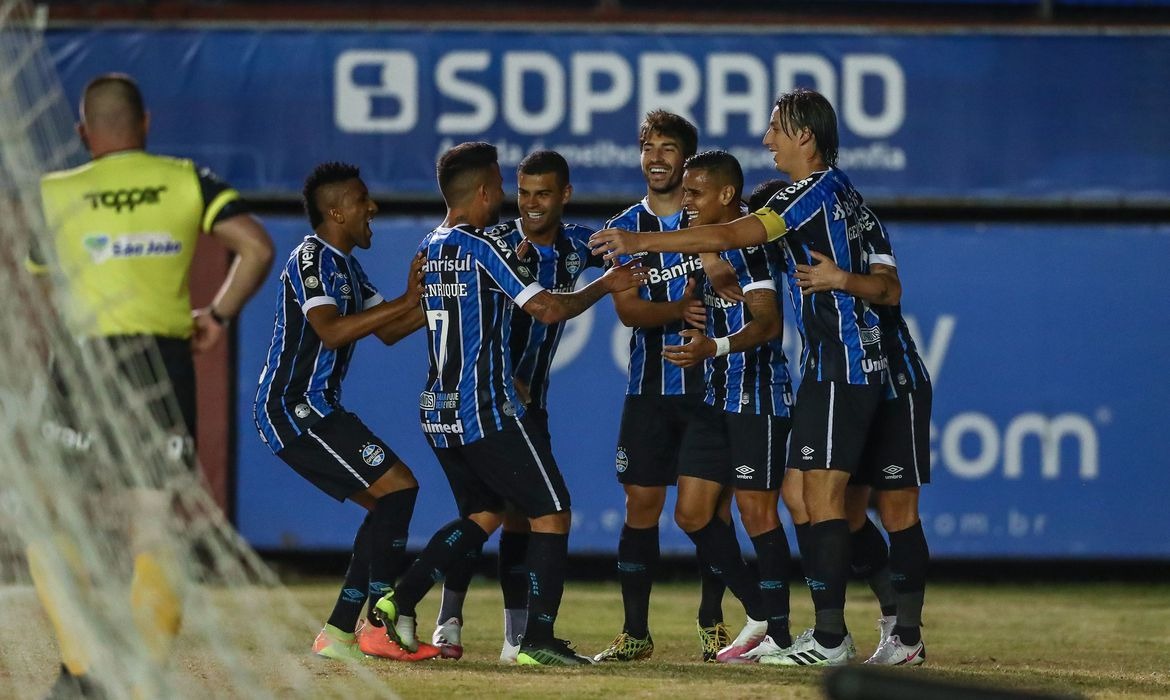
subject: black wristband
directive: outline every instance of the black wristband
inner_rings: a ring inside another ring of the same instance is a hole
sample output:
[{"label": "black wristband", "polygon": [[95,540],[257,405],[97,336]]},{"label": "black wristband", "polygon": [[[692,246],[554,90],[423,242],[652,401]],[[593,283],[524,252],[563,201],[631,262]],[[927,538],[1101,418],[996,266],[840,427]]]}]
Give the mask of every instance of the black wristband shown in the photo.
[{"label": "black wristband", "polygon": [[213,320],[224,329],[230,328],[231,323],[231,319],[220,315],[213,306],[208,306],[208,313]]}]

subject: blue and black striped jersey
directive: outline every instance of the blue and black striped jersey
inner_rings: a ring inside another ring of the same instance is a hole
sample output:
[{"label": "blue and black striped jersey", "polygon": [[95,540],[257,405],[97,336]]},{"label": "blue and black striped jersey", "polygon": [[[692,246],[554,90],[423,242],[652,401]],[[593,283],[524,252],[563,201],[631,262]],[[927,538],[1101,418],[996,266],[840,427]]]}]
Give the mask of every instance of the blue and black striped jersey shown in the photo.
[{"label": "blue and black striped jersey", "polygon": [[[665,326],[648,328],[633,328],[630,344],[628,395],[668,395],[701,394],[704,390],[702,371],[698,366],[684,369],[672,365],[661,356],[664,345],[683,345],[680,331],[687,327],[683,321],[676,321]],[[700,257],[696,255],[674,253],[648,253],[638,255],[649,276],[648,284],[637,289],[638,297],[653,302],[672,302],[682,299],[688,280],[702,269]],[[680,229],[683,212],[667,217],[659,217],[649,210],[648,201],[644,199],[608,221],[605,227],[642,232],[670,232]],[[620,256],[617,263],[624,264],[632,256]]]},{"label": "blue and black striped jersey", "polygon": [[870,213],[864,208],[861,197],[841,169],[832,168],[816,173],[779,191],[757,214],[772,235],[774,218],[781,217],[786,230],[783,239],[789,270],[788,280],[795,313],[795,321],[803,340],[801,364],[804,378],[853,384],[884,384],[887,376],[878,316],[868,303],[845,292],[835,290],[802,297],[793,274],[797,264],[816,265],[812,250],[825,255],[846,272],[868,274],[868,258],[862,238]]},{"label": "blue and black striped jersey", "polygon": [[354,343],[334,349],[326,349],[305,316],[310,309],[323,305],[335,305],[340,315],[349,315],[381,303],[383,298],[370,282],[356,259],[331,246],[315,235],[309,235],[292,251],[282,271],[272,339],[254,403],[253,417],[261,436],[275,453],[323,417],[340,408],[341,387],[353,353]]},{"label": "blue and black striped jersey", "polygon": [[451,447],[471,443],[503,429],[506,423],[523,415],[524,409],[516,397],[508,340],[514,303],[520,307],[544,289],[536,280],[534,271],[517,258],[511,242],[496,229],[486,232],[466,224],[450,228],[437,228],[424,238],[418,249],[425,253],[423,307],[426,318],[430,363],[426,387],[420,397],[420,418],[423,431],[435,447]]},{"label": "blue and black striped jersey", "polygon": [[[513,313],[509,346],[516,378],[527,386],[530,394],[529,407],[545,409],[547,404],[548,383],[555,353],[564,330],[564,322],[547,325],[540,322],[527,313]],[[588,241],[594,230],[583,226],[563,223],[551,246],[539,245],[529,240],[530,252],[524,261],[531,267],[535,265],[537,281],[545,288],[557,293],[573,292],[583,269],[603,266],[602,258],[591,254]],[[514,249],[524,240],[522,221],[518,219],[499,225],[492,231],[507,238]]]},{"label": "blue and black striped jersey", "polygon": [[[728,412],[789,417],[793,400],[791,383],[782,341],[783,325],[781,321],[781,335],[751,350],[708,359],[705,364],[706,392],[705,400],[707,404]],[[783,320],[783,306],[777,286],[785,271],[783,254],[774,242],[765,245],[723,252],[719,256],[731,265],[745,294],[757,290],[769,290],[775,293],[778,316]],[[739,331],[752,319],[745,303],[727,301],[717,295],[709,280],[704,276],[703,292],[707,315],[707,334],[712,337],[726,337]]]},{"label": "blue and black striped jersey", "polygon": [[[878,313],[882,335],[882,346],[889,363],[889,379],[887,387],[887,396],[893,398],[911,392],[919,386],[930,382],[929,375],[902,314],[901,306],[873,305],[874,310]],[[896,261],[888,235],[884,227],[868,207],[862,207],[868,214],[868,224],[863,235],[866,244],[869,264],[880,264],[896,267]]]}]

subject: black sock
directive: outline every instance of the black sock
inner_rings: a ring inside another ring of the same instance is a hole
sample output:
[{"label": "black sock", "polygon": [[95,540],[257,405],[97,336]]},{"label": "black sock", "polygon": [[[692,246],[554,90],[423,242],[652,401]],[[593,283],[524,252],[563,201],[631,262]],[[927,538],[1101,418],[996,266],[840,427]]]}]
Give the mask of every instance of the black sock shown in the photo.
[{"label": "black sock", "polygon": [[623,630],[635,638],[642,639],[648,637],[648,608],[654,572],[659,558],[659,528],[655,526],[650,528],[638,529],[625,525],[620,536],[617,568],[621,585],[625,619]]},{"label": "black sock", "polygon": [[894,615],[896,611],[895,592],[891,584],[889,566],[889,549],[880,531],[872,521],[867,517],[863,526],[851,534],[852,568],[854,575],[865,577],[880,605],[882,616]]},{"label": "black sock", "polygon": [[816,614],[815,637],[818,643],[825,647],[834,648],[841,644],[847,631],[844,619],[845,596],[850,566],[850,535],[847,521],[843,519],[833,519],[811,525],[809,541],[812,551],[813,560],[812,575],[807,578],[811,591]]},{"label": "black sock", "polygon": [[353,633],[367,599],[369,580],[370,542],[369,533],[370,516],[367,515],[356,533],[351,558],[339,596],[327,623],[345,632]]},{"label": "black sock", "polygon": [[460,519],[447,524],[434,534],[426,547],[404,575],[395,590],[395,598],[400,615],[414,616],[416,605],[436,582],[442,580],[447,570],[469,552],[481,548],[489,535],[480,526],[470,519]]},{"label": "black sock", "polygon": [[788,582],[791,571],[791,559],[788,542],[782,526],[751,538],[757,555],[759,574],[759,584],[768,621],[768,634],[782,649],[792,644],[789,625],[790,604]]},{"label": "black sock", "polygon": [[890,533],[890,564],[892,585],[896,594],[898,619],[894,631],[904,644],[915,645],[921,640],[921,618],[929,559],[929,549],[920,521],[909,528]]},{"label": "black sock", "polygon": [[526,560],[529,543],[529,533],[503,531],[500,537],[498,571],[505,609],[527,609],[529,580]]},{"label": "black sock", "polygon": [[811,577],[811,573],[813,566],[812,554],[810,542],[811,521],[800,524],[794,524],[794,528],[800,559],[801,569],[802,573],[806,578]]},{"label": "black sock", "polygon": [[406,555],[409,525],[413,513],[418,491],[417,487],[393,492],[378,499],[368,517],[370,524],[369,609],[369,619],[377,623],[377,618],[373,615],[374,605],[402,574],[409,562]]},{"label": "black sock", "polygon": [[439,611],[436,624],[441,625],[451,618],[463,620],[463,607],[465,596],[482,554],[482,547],[469,551],[466,555],[454,563],[446,572]]},{"label": "black sock", "polygon": [[748,616],[753,619],[763,621],[767,618],[758,581],[743,561],[733,527],[715,516],[701,529],[686,533],[695,545],[700,562],[706,563],[722,580],[743,605]]},{"label": "black sock", "polygon": [[524,643],[538,643],[551,641],[553,637],[553,628],[562,598],[564,588],[568,535],[532,532],[529,536],[527,562],[529,580],[527,625],[524,634]]}]

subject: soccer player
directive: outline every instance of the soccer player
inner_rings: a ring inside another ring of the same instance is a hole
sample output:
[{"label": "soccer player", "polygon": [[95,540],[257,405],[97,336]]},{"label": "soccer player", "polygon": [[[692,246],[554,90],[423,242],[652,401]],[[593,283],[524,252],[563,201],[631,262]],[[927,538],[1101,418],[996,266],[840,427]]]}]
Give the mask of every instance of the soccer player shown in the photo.
[{"label": "soccer player", "polygon": [[[879,646],[866,663],[881,665],[921,665],[927,657],[921,635],[921,615],[930,553],[918,512],[920,486],[930,481],[929,429],[932,400],[931,381],[898,304],[874,304],[881,326],[883,350],[889,362],[889,375],[884,399],[879,405],[864,448],[862,466],[846,489],[846,510],[852,534],[853,570],[869,572],[870,583],[882,606]],[[803,265],[797,267],[796,280],[804,295],[838,289],[849,280],[831,260],[823,260],[815,266]],[[863,234],[871,263],[897,268],[887,231],[869,208],[862,206]],[[865,514],[871,490],[876,491],[877,510],[890,539],[888,550],[881,534]]]},{"label": "soccer player", "polygon": [[[514,250],[524,244],[527,254],[520,257],[536,265],[536,280],[547,289],[560,293],[572,292],[585,268],[601,266],[600,258],[590,255],[587,242],[593,230],[584,226],[563,223],[563,212],[572,195],[569,165],[556,151],[536,151],[522,160],[517,169],[517,204],[521,217],[493,228],[492,233],[506,238]],[[565,323],[544,324],[525,312],[512,314],[509,348],[516,390],[534,429],[549,439],[547,399],[550,372]],[[524,565],[528,539],[528,520],[511,509],[504,516],[499,545],[498,572],[504,603],[504,640],[500,658],[507,663],[516,661],[520,636],[524,633],[527,610],[527,571]],[[433,641],[448,659],[462,657],[461,635],[463,620],[463,600],[473,572],[473,557],[447,573]]]},{"label": "soccer player", "polygon": [[[682,330],[686,345],[664,347],[663,356],[677,367],[705,364],[706,397],[688,426],[680,450],[676,523],[694,541],[700,562],[717,572],[745,607],[748,619],[739,636],[717,654],[717,661],[728,663],[753,662],[758,656],[790,647],[788,581],[790,564],[789,548],[777,511],[784,462],[783,455],[790,426],[791,384],[782,345],[782,312],[776,284],[784,275],[783,255],[776,243],[720,254],[734,269],[744,300],[736,303],[720,297],[708,280],[704,282],[703,297],[707,314],[705,334],[693,329]],[[724,151],[707,151],[686,160],[682,185],[684,206],[691,226],[727,222],[741,216],[743,177],[738,160]],[[745,566],[732,526],[716,514],[725,487],[732,487],[742,520],[759,560],[759,578]]]},{"label": "soccer player", "polygon": [[[630,661],[646,659],[654,653],[648,618],[651,588],[659,554],[659,524],[668,486],[676,484],[679,446],[687,424],[702,400],[704,385],[700,366],[681,368],[668,363],[662,355],[664,346],[684,343],[679,333],[688,325],[702,329],[706,315],[702,302],[694,296],[695,274],[703,268],[699,256],[668,253],[643,257],[641,262],[650,270],[650,285],[614,295],[615,310],[623,324],[633,329],[630,344],[629,378],[616,449],[616,471],[626,495],[626,512],[618,549],[618,572],[622,590],[624,617],[622,630],[608,647],[593,657],[598,661]],[[683,117],[659,110],[648,113],[639,128],[642,172],[647,184],[647,196],[605,224],[669,237],[683,224],[681,185],[684,161],[697,151],[698,130]],[[715,654],[731,640],[722,620],[723,582],[706,567],[701,567],[703,587],[697,623],[705,660],[714,660]],[[720,508],[729,520],[729,504]]]},{"label": "soccer player", "polygon": [[780,97],[775,104],[764,139],[778,169],[792,177],[794,184],[778,192],[763,209],[728,223],[699,226],[671,236],[654,236],[613,229],[596,233],[590,244],[608,259],[641,251],[676,251],[692,253],[748,247],[784,237],[790,270],[831,258],[844,274],[838,289],[807,293],[797,307],[796,321],[803,338],[802,379],[793,416],[788,466],[802,470],[802,498],[811,522],[808,548],[814,558],[808,576],[817,615],[813,635],[801,635],[784,655],[765,656],[760,661],[788,665],[844,665],[856,653],[844,619],[845,590],[850,564],[850,534],[845,512],[845,490],[851,474],[859,468],[865,440],[881,400],[887,378],[887,361],[882,350],[879,320],[870,303],[897,304],[901,290],[895,267],[870,262],[862,237],[866,217],[860,196],[844,173],[835,167],[838,145],[836,114],[821,94],[799,88]]},{"label": "soccer player", "polygon": [[[131,386],[157,394],[149,403],[154,424],[144,427],[143,444],[154,444],[150,430],[166,432],[169,446],[158,450],[182,472],[194,468],[195,376],[192,354],[208,351],[219,342],[227,325],[261,284],[273,259],[272,241],[235,190],[189,160],[154,155],[144,151],[150,119],[138,84],[129,75],[110,73],[89,81],[81,99],[78,132],[93,159],[78,168],[46,174],[41,184],[43,206],[51,237],[49,241],[75,305],[59,311],[79,341],[78,353],[103,345],[118,357],[119,371]],[[164,662],[182,619],[181,578],[165,535],[173,524],[166,484],[130,489],[136,524],[129,533],[135,554],[130,590],[130,614],[155,663]],[[54,544],[48,539],[29,544],[31,575],[60,643],[63,665],[53,693],[100,693],[90,676],[91,655],[75,636],[66,601],[50,593],[59,586],[49,563]],[[212,304],[192,312],[188,282],[197,239],[202,231],[221,241],[236,257]],[[129,483],[117,483],[122,475],[84,474],[85,483],[112,502]],[[48,281],[47,250],[32,250],[26,266]],[[174,392],[157,392],[156,385],[168,382]],[[79,424],[68,427],[86,435],[90,428]],[[76,417],[62,414],[56,419],[70,424]],[[69,560],[67,544],[55,553]],[[179,416],[169,409],[174,400]]]},{"label": "soccer player", "polygon": [[508,239],[483,228],[497,223],[504,196],[496,148],[486,142],[463,143],[442,154],[437,165],[438,184],[448,208],[444,223],[426,236],[418,249],[426,254],[423,304],[430,351],[430,367],[426,387],[420,397],[420,416],[423,429],[449,481],[461,516],[438,531],[395,588],[376,602],[397,642],[408,650],[418,647],[413,618],[417,603],[451,566],[482,546],[487,537],[500,526],[506,504],[511,504],[529,520],[530,533],[526,561],[529,579],[527,624],[516,662],[533,665],[584,665],[592,661],[575,653],[567,641],[554,637],[554,625],[563,592],[570,514],[570,497],[552,454],[547,434],[536,427],[516,394],[509,344],[510,320],[515,306],[544,324],[560,323],[584,311],[607,293],[629,289],[644,282],[647,274],[635,263],[611,267],[602,277],[575,293],[552,293],[540,284],[533,269],[519,260]]},{"label": "soccer player", "polygon": [[[370,248],[373,234],[369,222],[378,210],[355,166],[331,161],[317,166],[306,179],[303,191],[304,204],[312,232],[292,251],[282,271],[272,339],[254,403],[253,418],[261,437],[277,456],[322,491],[340,501],[351,500],[369,511],[355,537],[350,567],[333,613],[312,646],[317,655],[342,660],[360,660],[364,654],[409,661],[438,656],[439,650],[429,645],[406,652],[391,640],[373,612],[373,604],[405,568],[405,545],[419,486],[408,466],[358,418],[341,405],[341,389],[357,340],[372,334],[389,345],[421,327],[424,320],[419,306],[421,257],[412,262],[405,294],[386,302],[369,280],[351,251]],[[368,592],[371,597],[367,624],[356,626]]]}]

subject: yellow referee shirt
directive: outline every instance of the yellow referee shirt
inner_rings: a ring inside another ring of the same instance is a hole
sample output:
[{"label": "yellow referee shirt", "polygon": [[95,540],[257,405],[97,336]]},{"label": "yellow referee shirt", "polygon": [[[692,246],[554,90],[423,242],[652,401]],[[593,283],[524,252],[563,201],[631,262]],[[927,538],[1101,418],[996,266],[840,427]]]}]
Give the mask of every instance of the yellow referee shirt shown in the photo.
[{"label": "yellow referee shirt", "polygon": [[[41,194],[52,247],[78,308],[71,309],[70,321],[80,336],[149,335],[186,339],[193,333],[189,287],[190,268],[198,235],[211,229],[215,222],[246,211],[237,192],[188,160],[149,154],[138,149],[105,155],[75,169],[51,173],[42,178]],[[39,273],[47,272],[45,257],[34,250],[29,259],[29,269]]]}]

